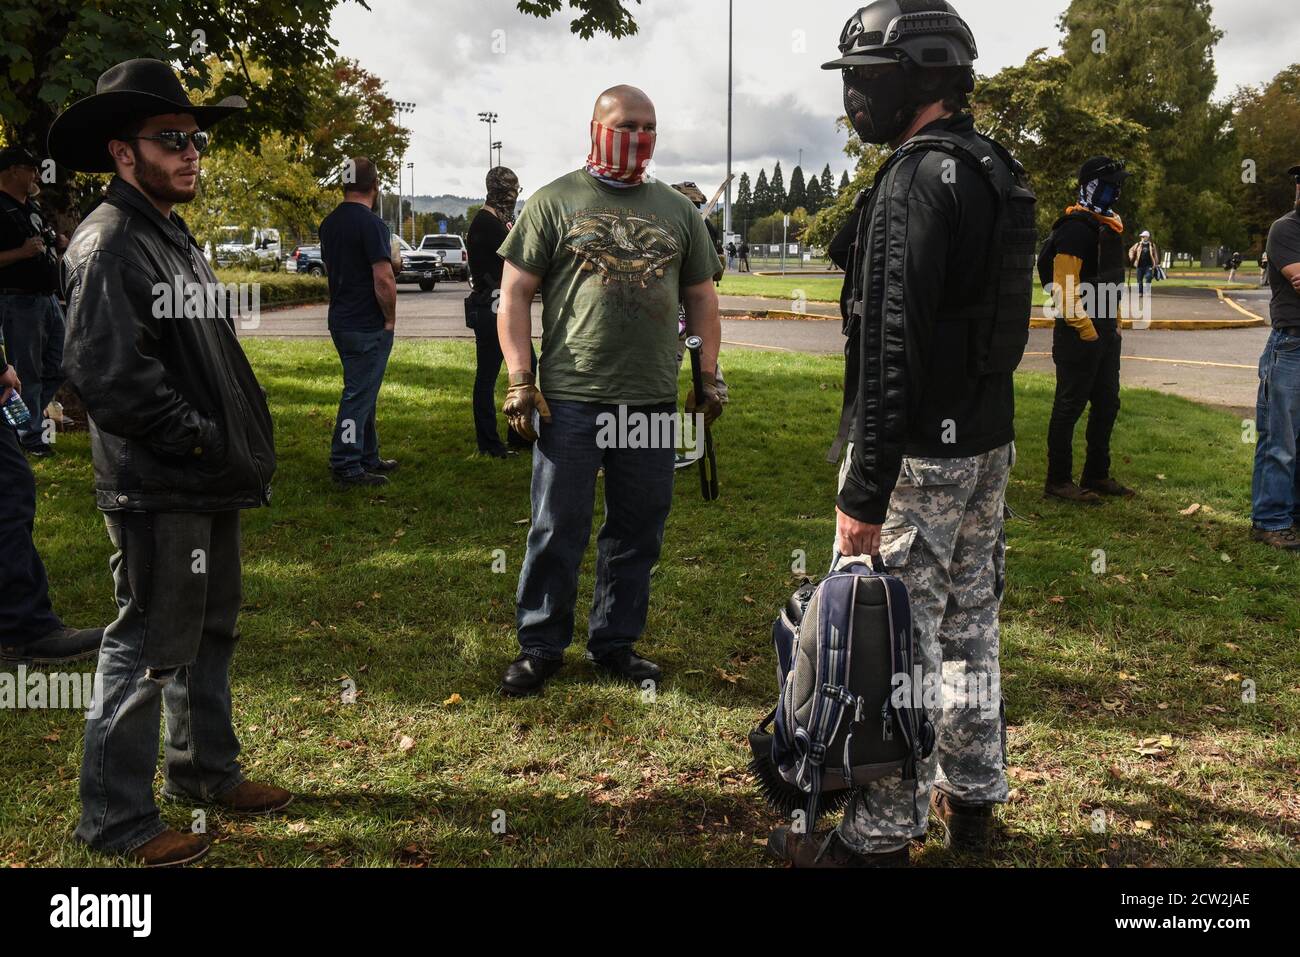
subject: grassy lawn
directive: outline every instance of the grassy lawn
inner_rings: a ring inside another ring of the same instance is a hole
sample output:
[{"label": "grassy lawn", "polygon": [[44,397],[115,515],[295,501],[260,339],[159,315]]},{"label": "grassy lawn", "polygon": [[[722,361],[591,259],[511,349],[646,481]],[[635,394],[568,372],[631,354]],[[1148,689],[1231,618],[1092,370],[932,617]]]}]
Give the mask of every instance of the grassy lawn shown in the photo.
[{"label": "grassy lawn", "polygon": [[[385,448],[405,465],[384,494],[341,493],[330,484],[324,461],[339,387],[337,361],[326,343],[253,341],[246,344],[274,408],[281,459],[274,507],[246,513],[243,639],[231,677],[246,773],[291,787],[301,795],[286,817],[245,821],[211,812],[208,825],[219,838],[209,865],[763,865],[761,842],[775,822],[745,774],[747,730],[774,698],[770,619],[796,584],[791,553],[803,549],[813,575],[830,556],[834,469],[822,459],[837,420],[842,363],[830,358],[727,352],[733,403],[716,429],[723,499],[702,503],[694,472],[682,474],[641,650],[667,667],[657,699],[595,677],[577,647],[542,699],[505,701],[495,692],[502,667],[514,656],[513,597],[527,529],[529,461],[475,458],[469,402],[472,345],[399,342],[379,409]],[[1233,416],[1147,391],[1128,392],[1116,437],[1116,475],[1141,489],[1141,497],[1085,513],[1040,499],[1051,379],[1027,374],[1019,379],[1020,459],[1010,487],[1009,570],[1003,653],[1012,800],[997,812],[1005,833],[994,858],[1000,865],[1299,865],[1300,564],[1246,541],[1251,452]],[[73,842],[83,721],[71,711],[6,712],[0,725],[6,780],[0,792],[0,865],[88,865],[102,862]],[[105,621],[113,614],[104,526],[93,508],[85,433],[63,437],[55,460],[36,463],[41,507],[36,530],[62,614],[77,625]],[[933,834],[918,859],[933,866],[954,862]],[[166,804],[164,819],[186,828],[189,810]],[[591,600],[591,555],[587,557],[579,600]],[[342,681],[356,681],[356,704],[341,703]],[[504,549],[506,573],[493,573],[493,550]],[[1256,702],[1243,703],[1242,681],[1254,681]],[[492,832],[493,812],[504,812],[505,834]],[[1105,551],[1105,572],[1093,573],[1098,548]]]}]

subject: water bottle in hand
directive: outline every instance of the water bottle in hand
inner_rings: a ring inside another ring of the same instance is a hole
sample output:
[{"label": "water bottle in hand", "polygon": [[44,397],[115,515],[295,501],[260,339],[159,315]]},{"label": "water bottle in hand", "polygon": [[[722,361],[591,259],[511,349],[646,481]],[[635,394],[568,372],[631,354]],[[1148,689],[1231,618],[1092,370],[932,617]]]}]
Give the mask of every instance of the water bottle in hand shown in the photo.
[{"label": "water bottle in hand", "polygon": [[1,407],[4,419],[11,426],[17,428],[24,428],[31,422],[30,412],[17,391],[13,391],[9,399]]}]

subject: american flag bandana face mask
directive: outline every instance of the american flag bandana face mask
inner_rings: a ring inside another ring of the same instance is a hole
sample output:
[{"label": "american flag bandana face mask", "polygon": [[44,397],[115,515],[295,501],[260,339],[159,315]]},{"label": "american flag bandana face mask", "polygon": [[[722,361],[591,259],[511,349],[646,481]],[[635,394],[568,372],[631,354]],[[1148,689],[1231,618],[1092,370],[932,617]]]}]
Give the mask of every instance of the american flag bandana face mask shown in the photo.
[{"label": "american flag bandana face mask", "polygon": [[586,166],[595,175],[629,184],[636,184],[642,181],[647,167],[653,155],[656,138],[655,132],[634,132],[611,129],[592,119],[591,128],[592,148]]}]

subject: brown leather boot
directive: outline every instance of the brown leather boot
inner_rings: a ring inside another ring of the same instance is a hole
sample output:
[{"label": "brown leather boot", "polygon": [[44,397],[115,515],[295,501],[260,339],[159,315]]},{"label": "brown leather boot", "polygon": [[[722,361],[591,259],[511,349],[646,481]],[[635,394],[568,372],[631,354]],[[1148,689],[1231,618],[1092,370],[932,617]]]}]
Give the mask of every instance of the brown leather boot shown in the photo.
[{"label": "brown leather boot", "polygon": [[1300,538],[1297,534],[1296,529],[1292,528],[1271,531],[1257,528],[1252,528],[1251,536],[1253,540],[1277,549],[1287,551],[1300,551]]},{"label": "brown leather boot", "polygon": [[246,780],[231,791],[211,802],[218,806],[237,813],[258,814],[270,813],[281,810],[289,805],[293,799],[293,794],[286,789]]},{"label": "brown leather boot", "polygon": [[774,829],[769,836],[767,846],[770,854],[796,868],[872,868],[907,867],[909,863],[907,846],[891,852],[866,854],[856,851],[843,842],[836,831],[832,831],[823,839],[816,835],[794,834],[789,827],[781,826]]},{"label": "brown leather boot", "polygon": [[933,788],[931,796],[931,809],[943,828],[945,847],[958,852],[981,855],[987,853],[991,839],[993,822],[992,804],[960,804],[937,788]]},{"label": "brown leather boot", "polygon": [[1124,486],[1113,478],[1109,477],[1102,479],[1090,479],[1082,482],[1082,488],[1103,496],[1131,498],[1136,495],[1134,490]]},{"label": "brown leather boot", "polygon": [[184,833],[169,829],[163,832],[144,844],[130,851],[127,856],[137,861],[144,867],[150,868],[179,866],[197,860],[205,855],[210,847],[210,842],[204,837],[198,834]]},{"label": "brown leather boot", "polygon": [[1045,487],[1044,492],[1045,496],[1057,498],[1080,504],[1096,505],[1102,502],[1101,497],[1094,492],[1083,489],[1072,481],[1057,483],[1048,483]]}]

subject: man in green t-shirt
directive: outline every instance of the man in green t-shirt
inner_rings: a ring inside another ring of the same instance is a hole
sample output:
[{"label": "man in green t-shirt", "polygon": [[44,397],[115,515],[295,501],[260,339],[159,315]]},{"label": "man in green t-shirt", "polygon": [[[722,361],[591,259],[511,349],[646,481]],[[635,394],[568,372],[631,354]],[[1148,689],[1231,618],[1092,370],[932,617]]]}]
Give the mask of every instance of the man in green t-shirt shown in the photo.
[{"label": "man in green t-shirt", "polygon": [[[597,98],[591,126],[592,149],[585,167],[560,178],[533,194],[499,252],[505,261],[498,328],[511,383],[503,410],[521,436],[535,438],[531,527],[517,594],[517,623],[521,654],[506,670],[500,690],[511,695],[535,694],[560,667],[573,633],[579,567],[589,540],[597,475],[604,468],[606,518],[598,536],[595,592],[589,620],[588,658],[604,670],[641,684],[659,680],[661,669],[632,650],[647,621],[651,571],[659,555],[672,497],[676,429],[663,427],[676,416],[678,305],[684,305],[688,332],[703,338],[702,368],[716,369],[721,330],[713,278],[719,262],[702,218],[690,201],[667,185],[645,178],[656,140],[656,114],[649,97],[634,87],[616,86]],[[699,411],[707,424],[722,413],[713,374],[705,374],[701,402],[688,395],[687,412]],[[531,303],[539,289],[544,296],[539,376],[530,371]]]}]

